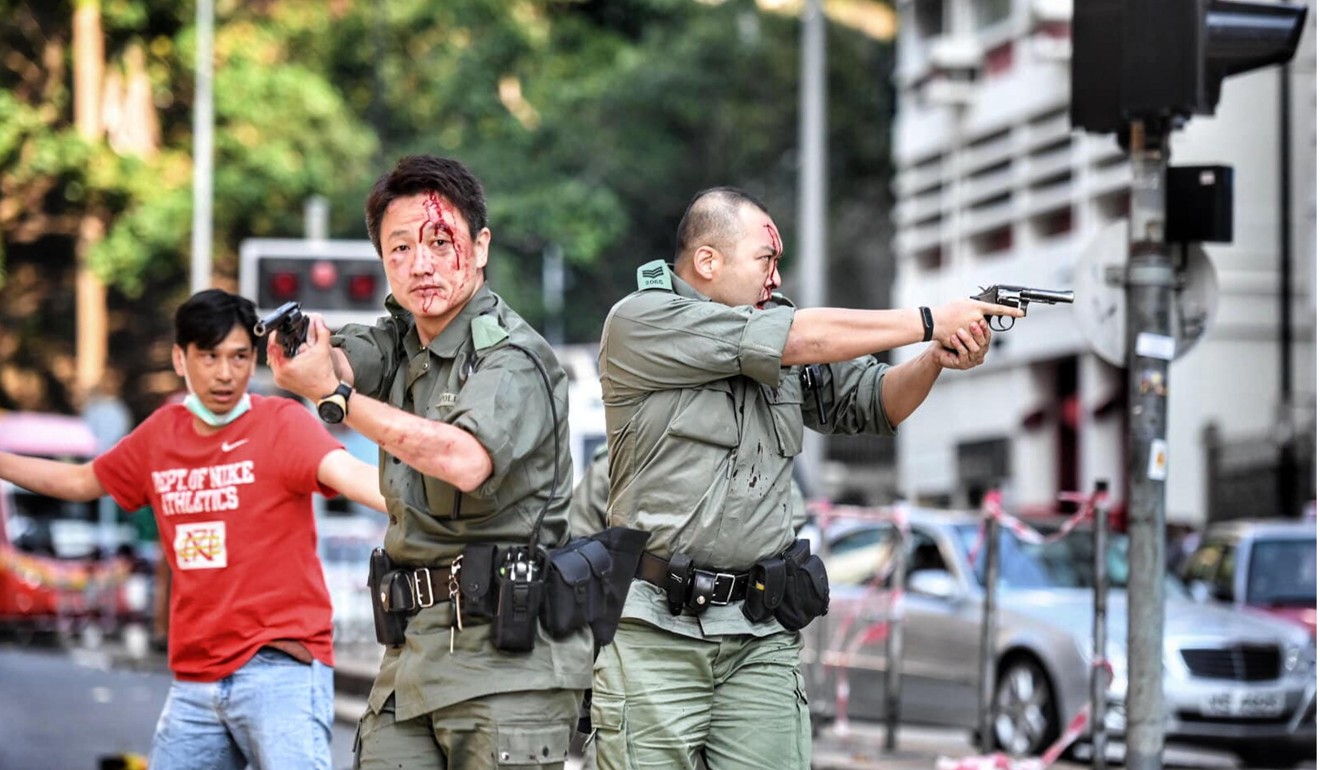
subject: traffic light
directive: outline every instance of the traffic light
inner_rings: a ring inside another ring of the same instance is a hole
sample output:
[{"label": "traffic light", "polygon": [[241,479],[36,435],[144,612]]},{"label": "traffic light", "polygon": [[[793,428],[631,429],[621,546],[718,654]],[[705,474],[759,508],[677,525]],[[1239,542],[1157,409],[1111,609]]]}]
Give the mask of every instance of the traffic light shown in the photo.
[{"label": "traffic light", "polygon": [[240,246],[240,292],[256,303],[258,314],[263,315],[290,301],[300,301],[303,312],[322,314],[330,328],[336,329],[347,323],[372,323],[385,312],[383,303],[389,292],[381,261],[370,241],[278,239],[247,239]]},{"label": "traffic light", "polygon": [[1219,100],[1221,84],[1224,77],[1291,60],[1301,35],[1307,7],[1283,3],[1265,4],[1216,0],[1080,0],[1074,3],[1071,118],[1073,126],[1093,132],[1124,134],[1130,121],[1145,120],[1169,124],[1176,118],[1213,114]]}]

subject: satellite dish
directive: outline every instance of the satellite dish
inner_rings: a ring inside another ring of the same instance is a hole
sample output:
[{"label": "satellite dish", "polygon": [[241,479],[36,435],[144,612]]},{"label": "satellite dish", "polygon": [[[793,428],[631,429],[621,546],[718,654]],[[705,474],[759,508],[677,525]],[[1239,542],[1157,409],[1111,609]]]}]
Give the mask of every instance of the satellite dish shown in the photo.
[{"label": "satellite dish", "polygon": [[[1083,334],[1098,356],[1116,366],[1126,366],[1127,351],[1126,324],[1126,290],[1124,279],[1129,247],[1127,219],[1120,219],[1104,227],[1079,257],[1075,277],[1075,316]],[[1177,275],[1173,305],[1172,331],[1175,342],[1175,359],[1180,358],[1196,344],[1211,324],[1217,309],[1217,278],[1212,264],[1200,243],[1169,244]]]}]

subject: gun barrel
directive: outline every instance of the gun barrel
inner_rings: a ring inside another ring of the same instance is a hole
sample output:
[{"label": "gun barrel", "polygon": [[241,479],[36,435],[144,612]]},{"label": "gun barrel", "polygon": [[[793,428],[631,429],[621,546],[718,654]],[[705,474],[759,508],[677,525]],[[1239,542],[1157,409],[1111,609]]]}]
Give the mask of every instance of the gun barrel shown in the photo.
[{"label": "gun barrel", "polygon": [[281,306],[274,311],[259,320],[254,327],[254,334],[259,337],[265,336],[267,332],[279,325],[286,318],[297,312],[301,306],[297,301],[290,301]]},{"label": "gun barrel", "polygon": [[1051,290],[1045,289],[1023,288],[1020,292],[1020,297],[1022,301],[1052,304],[1061,303],[1072,304],[1074,300],[1074,292],[1070,290]]}]

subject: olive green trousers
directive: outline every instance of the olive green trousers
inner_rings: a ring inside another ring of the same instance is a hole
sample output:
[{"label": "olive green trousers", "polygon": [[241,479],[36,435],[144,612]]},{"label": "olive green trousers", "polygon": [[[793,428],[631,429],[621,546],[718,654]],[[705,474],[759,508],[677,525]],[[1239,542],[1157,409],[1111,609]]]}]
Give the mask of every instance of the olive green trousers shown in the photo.
[{"label": "olive green trousers", "polygon": [[812,738],[805,686],[799,667],[801,634],[785,632],[765,637],[738,635],[696,639],[670,633],[640,621],[624,619],[612,644],[601,649],[595,665],[592,710],[596,763],[598,770],[693,770],[700,756],[709,770],[809,770]]},{"label": "olive green trousers", "polygon": [[379,714],[368,711],[359,723],[355,752],[357,770],[379,770],[405,768],[412,770],[462,770],[466,768],[500,768],[538,770],[562,770],[577,722],[581,690],[548,690],[495,694],[458,703],[407,721],[396,722],[393,696],[387,701]]}]

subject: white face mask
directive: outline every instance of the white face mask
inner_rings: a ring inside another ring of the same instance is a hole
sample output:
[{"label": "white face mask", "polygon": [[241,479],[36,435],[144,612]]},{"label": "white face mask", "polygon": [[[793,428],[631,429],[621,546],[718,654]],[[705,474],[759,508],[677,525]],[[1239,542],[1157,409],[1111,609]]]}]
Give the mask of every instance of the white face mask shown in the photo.
[{"label": "white face mask", "polygon": [[190,392],[183,404],[191,413],[211,427],[223,427],[231,423],[250,410],[251,404],[249,394],[244,393],[238,403],[229,411],[221,415],[216,414],[204,405],[196,394]]},{"label": "white face mask", "polygon": [[222,415],[218,415],[204,405],[193,389],[185,367],[181,366],[185,383],[189,393],[183,403],[186,409],[209,426],[218,428],[223,427],[233,422],[250,410],[251,403],[249,394],[245,392],[241,397],[238,403],[229,411]]}]

